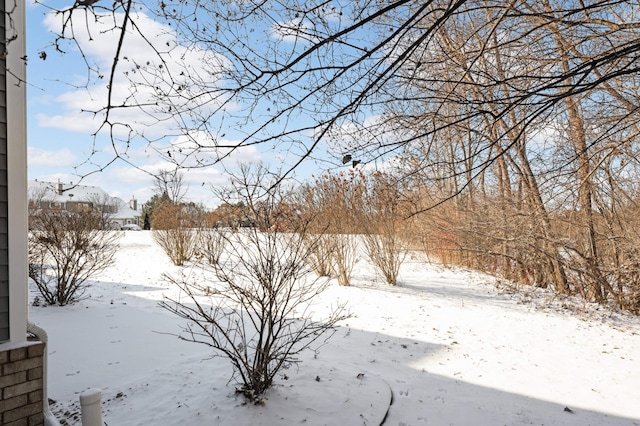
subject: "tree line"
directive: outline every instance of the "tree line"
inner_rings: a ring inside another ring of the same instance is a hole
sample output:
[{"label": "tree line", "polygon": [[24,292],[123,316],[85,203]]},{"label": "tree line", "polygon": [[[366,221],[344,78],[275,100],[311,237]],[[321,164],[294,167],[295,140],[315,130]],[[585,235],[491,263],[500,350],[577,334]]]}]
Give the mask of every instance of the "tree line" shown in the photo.
[{"label": "tree line", "polygon": [[[129,128],[129,142],[150,144],[164,159],[185,168],[219,165],[232,151],[255,145],[275,149],[290,160],[279,174],[284,181],[300,163],[322,151],[329,169],[340,167],[347,155],[367,170],[378,168],[396,182],[408,207],[400,215],[420,232],[413,237],[446,262],[488,271],[519,283],[550,288],[561,294],[580,294],[585,300],[616,305],[638,313],[640,306],[638,236],[638,87],[640,24],[637,3],[611,0],[559,0],[359,1],[207,2],[196,0],[141,3],[131,0],[109,4],[79,2],[58,11],[63,25],[54,46],[62,51],[68,42],[83,48],[76,38],[88,17],[98,20],[113,16],[114,30],[122,34],[110,69],[90,69],[90,75],[113,81],[125,74],[138,93],[151,92],[153,103],[134,96],[119,101],[110,84],[108,98],[96,113],[104,116],[103,129]],[[135,23],[140,11],[170,26],[180,46],[207,51],[208,59],[199,69],[169,48],[160,48],[144,37],[154,57],[146,61],[123,56],[128,35],[144,31]],[[163,124],[171,123],[172,136],[182,135],[189,143],[166,145],[166,140],[145,139],[144,130],[115,116],[118,109],[139,108]],[[241,137],[231,140],[224,135],[231,128],[242,129]],[[114,152],[114,157],[127,157],[125,152]]]}]

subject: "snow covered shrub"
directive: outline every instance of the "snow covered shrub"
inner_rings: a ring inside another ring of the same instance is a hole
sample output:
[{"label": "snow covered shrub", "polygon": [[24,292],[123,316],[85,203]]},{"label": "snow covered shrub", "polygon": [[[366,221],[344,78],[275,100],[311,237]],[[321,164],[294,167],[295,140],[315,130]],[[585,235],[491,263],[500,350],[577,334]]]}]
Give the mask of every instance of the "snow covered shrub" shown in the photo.
[{"label": "snow covered shrub", "polygon": [[163,201],[154,210],[152,218],[152,234],[155,240],[167,254],[174,265],[180,266],[193,257],[198,238],[197,232],[189,227],[192,225],[189,215],[189,210],[182,204],[169,201]]},{"label": "snow covered shrub", "polygon": [[93,211],[82,210],[74,211],[43,209],[29,215],[30,229],[28,245],[29,265],[29,276],[35,283],[45,302],[62,306],[79,299],[83,296],[87,280],[112,264],[117,248],[116,243],[121,233],[100,230],[100,215]]},{"label": "snow covered shrub", "polygon": [[189,322],[179,338],[211,346],[216,355],[226,357],[233,366],[233,377],[239,385],[238,390],[251,400],[260,400],[261,395],[272,385],[275,375],[282,369],[298,361],[300,352],[313,346],[322,336],[332,333],[337,322],[348,317],[343,306],[333,308],[323,317],[313,315],[314,298],[329,285],[329,280],[313,275],[306,261],[310,251],[310,240],[306,238],[309,222],[305,220],[291,220],[291,216],[282,214],[286,198],[265,181],[266,172],[259,168],[255,186],[249,186],[247,179],[236,181],[236,197],[241,198],[249,208],[250,219],[262,226],[243,228],[236,233],[224,233],[224,261],[202,265],[204,272],[199,279],[166,277],[168,281],[180,288],[182,297],[166,297],[160,305]]}]

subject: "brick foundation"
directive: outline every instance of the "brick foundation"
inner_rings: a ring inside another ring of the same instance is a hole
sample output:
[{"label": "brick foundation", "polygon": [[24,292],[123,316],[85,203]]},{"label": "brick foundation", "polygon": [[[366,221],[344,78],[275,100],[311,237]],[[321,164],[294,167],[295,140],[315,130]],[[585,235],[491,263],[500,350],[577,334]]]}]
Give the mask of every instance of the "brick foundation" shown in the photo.
[{"label": "brick foundation", "polygon": [[44,424],[43,409],[44,405],[43,396],[43,368],[44,342],[26,342],[21,346],[0,352],[0,425],[11,426],[35,426]]}]

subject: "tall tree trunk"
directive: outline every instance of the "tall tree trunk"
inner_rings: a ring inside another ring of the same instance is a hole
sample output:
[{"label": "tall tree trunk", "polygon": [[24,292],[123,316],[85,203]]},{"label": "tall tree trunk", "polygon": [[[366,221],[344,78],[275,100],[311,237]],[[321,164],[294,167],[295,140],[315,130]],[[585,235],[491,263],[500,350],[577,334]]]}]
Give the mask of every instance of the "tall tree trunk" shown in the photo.
[{"label": "tall tree trunk", "polygon": [[[568,77],[564,85],[565,89],[560,90],[563,96],[563,102],[568,116],[568,136],[576,154],[578,165],[578,174],[579,180],[578,197],[584,235],[586,239],[586,250],[585,257],[591,278],[587,285],[587,296],[589,300],[598,301],[603,301],[603,279],[600,269],[594,219],[591,175],[592,171],[589,159],[589,150],[587,145],[586,138],[584,118],[579,109],[577,99],[569,94],[569,88],[573,86],[573,79]],[[564,74],[570,76],[571,72],[568,56],[570,49],[570,44],[564,39],[556,21],[549,24],[555,41],[559,64]],[[546,13],[552,16],[552,10],[547,0],[542,1]]]},{"label": "tall tree trunk", "polygon": [[[511,109],[508,114],[510,125],[504,117],[498,120],[515,148],[519,164],[518,170],[520,179],[523,184],[528,206],[534,220],[535,229],[540,229],[542,233],[539,237],[542,241],[542,251],[549,261],[548,266],[550,274],[553,279],[556,291],[563,294],[567,294],[569,290],[566,274],[562,265],[560,251],[553,233],[550,219],[540,191],[539,185],[531,167],[526,148],[526,140],[521,128],[515,109]],[[507,80],[506,75],[499,51],[495,50],[495,66],[499,79],[503,82]],[[500,88],[506,93],[510,92],[509,88],[503,83]],[[498,45],[496,37],[494,33],[494,44]],[[538,285],[546,286],[546,282],[538,283]],[[543,259],[542,264],[548,264]]]}]

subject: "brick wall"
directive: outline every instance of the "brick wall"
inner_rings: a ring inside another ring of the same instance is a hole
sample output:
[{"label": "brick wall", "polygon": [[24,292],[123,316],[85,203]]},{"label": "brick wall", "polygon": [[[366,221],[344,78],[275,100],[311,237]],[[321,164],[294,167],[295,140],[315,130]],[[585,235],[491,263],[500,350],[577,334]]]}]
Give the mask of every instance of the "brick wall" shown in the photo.
[{"label": "brick wall", "polygon": [[40,342],[25,342],[23,346],[0,352],[0,425],[9,426],[35,426],[44,424],[43,409],[43,358],[44,344]]}]

